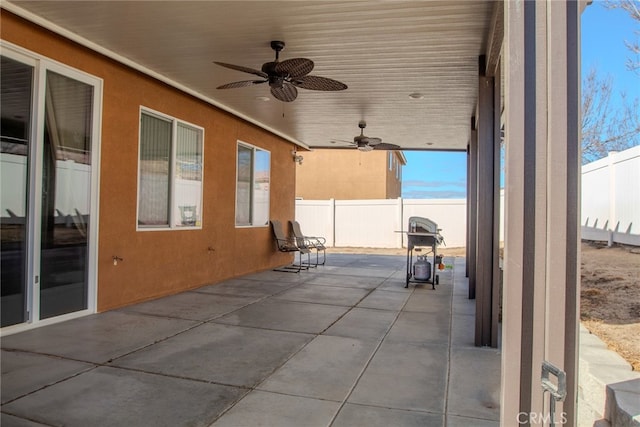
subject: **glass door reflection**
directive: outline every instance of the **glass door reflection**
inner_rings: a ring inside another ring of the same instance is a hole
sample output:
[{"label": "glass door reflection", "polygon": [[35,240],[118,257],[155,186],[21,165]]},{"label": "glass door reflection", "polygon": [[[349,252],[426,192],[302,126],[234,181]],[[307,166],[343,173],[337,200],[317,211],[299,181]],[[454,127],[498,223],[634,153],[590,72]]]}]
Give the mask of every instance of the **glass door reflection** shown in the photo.
[{"label": "glass door reflection", "polygon": [[27,288],[28,214],[28,174],[31,145],[31,119],[32,91],[34,68],[28,65],[3,56],[1,60],[0,80],[1,84],[0,105],[1,118],[0,123],[0,169],[1,177],[0,200],[0,224],[1,247],[0,253],[1,273],[0,281],[1,293],[0,299],[1,327],[25,322],[27,318]]},{"label": "glass door reflection", "polygon": [[47,318],[86,309],[88,302],[88,230],[90,226],[91,151],[93,87],[54,72],[47,71],[46,82],[41,206],[40,291],[40,319]]}]

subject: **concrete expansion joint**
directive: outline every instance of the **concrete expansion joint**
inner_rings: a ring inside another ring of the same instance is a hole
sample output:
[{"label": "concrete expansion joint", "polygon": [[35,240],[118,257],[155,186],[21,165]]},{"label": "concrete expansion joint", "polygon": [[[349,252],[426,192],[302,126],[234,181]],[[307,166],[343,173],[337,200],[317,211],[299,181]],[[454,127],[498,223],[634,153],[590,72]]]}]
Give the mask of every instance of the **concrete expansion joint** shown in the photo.
[{"label": "concrete expansion joint", "polygon": [[604,427],[608,425],[619,427],[640,427],[640,373],[633,371],[628,362],[615,352],[611,350],[598,338],[581,325],[580,329],[579,374],[579,427],[593,426]]}]

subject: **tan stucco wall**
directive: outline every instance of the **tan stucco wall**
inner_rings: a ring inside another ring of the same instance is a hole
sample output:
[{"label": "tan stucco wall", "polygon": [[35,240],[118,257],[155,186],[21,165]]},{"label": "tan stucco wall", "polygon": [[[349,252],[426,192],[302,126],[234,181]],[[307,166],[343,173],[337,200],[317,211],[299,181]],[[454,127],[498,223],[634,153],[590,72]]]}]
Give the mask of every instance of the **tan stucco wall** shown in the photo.
[{"label": "tan stucco wall", "polygon": [[304,156],[303,164],[297,166],[296,181],[296,197],[307,199],[377,199],[396,198],[400,196],[400,182],[395,179],[395,168],[392,173],[388,167],[388,151],[381,151],[362,152],[355,149],[318,149],[313,151],[298,153]]},{"label": "tan stucco wall", "polygon": [[[98,277],[98,312],[178,292],[246,273],[267,269],[289,262],[292,256],[275,251],[270,228],[235,228],[235,168],[237,139],[271,151],[270,216],[285,223],[294,216],[295,165],[291,158],[292,144],[272,134],[138,72],[2,10],[2,39],[102,79],[104,83],[102,119],[99,204]],[[204,128],[204,147],[203,218],[201,230],[168,231],[136,231],[137,181],[139,117],[141,105]],[[112,260],[115,254],[124,260],[114,267]]]},{"label": "tan stucco wall", "polygon": [[386,198],[397,198],[401,196],[401,180],[397,176],[397,168],[401,168],[402,163],[400,159],[400,155],[396,152],[391,152],[394,159],[392,170],[389,170],[388,153],[387,151],[386,176]]}]

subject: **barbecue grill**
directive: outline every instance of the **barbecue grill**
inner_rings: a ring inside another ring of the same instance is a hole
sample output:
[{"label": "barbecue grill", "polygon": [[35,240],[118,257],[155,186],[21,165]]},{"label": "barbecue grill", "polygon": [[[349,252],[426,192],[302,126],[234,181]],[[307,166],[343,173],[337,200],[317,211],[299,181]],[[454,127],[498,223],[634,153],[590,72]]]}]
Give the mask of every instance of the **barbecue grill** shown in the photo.
[{"label": "barbecue grill", "polygon": [[[437,255],[437,247],[444,242],[436,223],[427,218],[421,217],[410,217],[407,235],[407,271],[405,288],[407,288],[410,282],[421,283],[431,283],[434,290],[439,281],[439,277],[436,273],[436,265],[440,263],[442,257]],[[429,264],[425,257],[432,253],[433,255],[433,263]],[[414,249],[418,255],[418,261],[414,263]],[[428,250],[429,252],[422,255],[422,250]],[[425,278],[425,268],[427,268],[428,273]]]}]

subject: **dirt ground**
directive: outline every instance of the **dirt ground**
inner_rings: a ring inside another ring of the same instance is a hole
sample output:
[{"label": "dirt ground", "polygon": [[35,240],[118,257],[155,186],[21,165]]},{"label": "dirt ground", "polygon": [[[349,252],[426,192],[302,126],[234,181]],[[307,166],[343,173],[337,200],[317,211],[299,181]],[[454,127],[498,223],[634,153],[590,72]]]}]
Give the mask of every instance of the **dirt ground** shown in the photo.
[{"label": "dirt ground", "polygon": [[640,247],[635,247],[618,245],[610,248],[604,244],[582,242],[581,319],[586,328],[629,362],[635,371],[640,371]]},{"label": "dirt ground", "polygon": [[[629,362],[635,371],[640,371],[640,248],[620,245],[609,247],[602,243],[583,242],[581,258],[581,319],[586,328]],[[363,253],[397,255],[406,255],[406,249],[362,248],[329,248],[328,253]],[[443,247],[438,249],[438,253],[448,256],[466,256],[465,248],[451,248]]]}]

